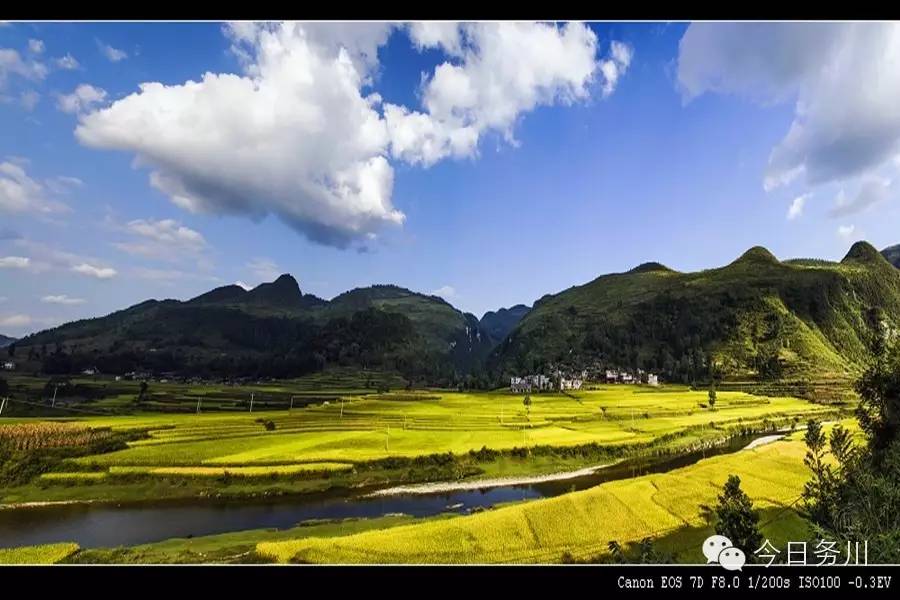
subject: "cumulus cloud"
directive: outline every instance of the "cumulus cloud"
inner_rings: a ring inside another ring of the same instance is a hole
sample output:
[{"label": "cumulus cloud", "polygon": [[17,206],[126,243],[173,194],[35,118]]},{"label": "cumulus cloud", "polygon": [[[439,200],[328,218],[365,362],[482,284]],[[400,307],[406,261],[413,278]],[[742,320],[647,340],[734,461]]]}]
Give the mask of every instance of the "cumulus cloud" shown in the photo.
[{"label": "cumulus cloud", "polygon": [[98,105],[103,103],[107,96],[107,92],[101,88],[95,87],[89,84],[79,84],[72,93],[65,95],[58,95],[57,100],[57,105],[58,109],[65,113],[74,114],[90,111]]},{"label": "cumulus cloud", "polygon": [[99,40],[96,40],[98,47],[105,58],[112,62],[120,62],[128,57],[127,53],[122,50],[113,47]]},{"label": "cumulus cloud", "polygon": [[373,90],[378,69],[378,49],[388,38],[392,25],[365,23],[290,23],[282,24],[236,23],[224,29],[243,68],[242,74],[205,73],[199,80],[176,85],[148,82],[140,90],[104,108],[82,115],[75,136],[87,146],[135,153],[137,166],[149,168],[151,184],[178,206],[191,212],[249,216],[258,221],[271,213],[313,241],[342,248],[371,240],[387,227],[402,225],[406,216],[392,204],[394,173],[389,157],[427,166],[445,157],[475,156],[480,136],[492,130],[513,143],[513,128],[519,116],[541,105],[566,104],[587,99],[595,81],[611,90],[630,62],[631,50],[623,44],[612,44],[609,57],[616,70],[603,69],[597,57],[597,37],[587,26],[519,23],[455,25],[413,25],[407,30],[417,48],[440,46],[455,61],[442,63],[423,84],[423,113],[383,102]]},{"label": "cumulus cloud", "polygon": [[233,34],[234,44],[248,56],[244,75],[206,73],[201,80],[170,86],[159,83],[142,83],[140,91],[82,118],[75,135],[88,146],[135,152],[139,164],[151,167],[151,184],[170,197],[175,204],[193,212],[246,215],[258,220],[271,212],[315,241],[340,246],[386,225],[403,223],[404,215],[392,206],[393,170],[384,155],[387,139],[385,125],[373,107],[375,99],[359,93],[368,72],[361,72],[348,51],[319,43],[299,24],[244,24]]},{"label": "cumulus cloud", "polygon": [[65,56],[57,58],[54,61],[55,65],[60,69],[65,70],[75,70],[79,68],[80,64],[71,54],[67,53]]},{"label": "cumulus cloud", "polygon": [[240,280],[237,280],[233,283],[246,291],[253,289],[253,286],[250,285]]},{"label": "cumulus cloud", "polygon": [[896,99],[900,96],[900,23],[697,23],[689,27],[680,43],[678,63],[678,82],[686,100],[707,92],[741,95],[765,104],[794,102],[794,119],[783,139],[772,149],[764,178],[764,187],[768,190],[802,179],[812,185],[841,180],[872,171],[896,155],[900,147],[900,110]]},{"label": "cumulus cloud", "polygon": [[11,161],[0,162],[0,213],[22,213],[31,212],[44,214],[64,211],[68,208],[62,203],[47,198],[44,185],[28,176],[23,166]]},{"label": "cumulus cloud", "polygon": [[43,41],[38,39],[28,39],[28,47],[29,51],[33,54],[41,54],[45,51],[45,46]]},{"label": "cumulus cloud", "polygon": [[871,177],[862,182],[856,195],[852,198],[848,198],[844,190],[840,190],[836,198],[835,206],[830,210],[829,215],[833,218],[841,218],[862,212],[888,199],[891,186],[891,180],[875,177]]},{"label": "cumulus cloud", "polygon": [[82,304],[86,302],[84,299],[70,297],[64,294],[60,295],[49,295],[41,297],[41,302],[50,304],[67,305],[75,305]]},{"label": "cumulus cloud", "polygon": [[0,268],[26,269],[30,266],[31,262],[28,257],[12,256],[8,256],[4,257],[0,257]]},{"label": "cumulus cloud", "polygon": [[787,220],[794,220],[802,216],[805,204],[811,194],[804,194],[794,198],[790,206],[787,215]]},{"label": "cumulus cloud", "polygon": [[390,136],[392,156],[410,163],[428,166],[447,157],[471,157],[476,155],[479,139],[489,131],[495,132],[511,143],[515,143],[513,128],[520,116],[542,105],[569,104],[587,99],[599,70],[603,96],[610,94],[631,62],[631,49],[623,43],[613,42],[609,59],[597,61],[597,37],[591,29],[581,23],[569,23],[562,26],[546,23],[464,23],[460,24],[419,24],[411,27],[410,34],[415,46],[421,49],[438,48],[457,60],[443,62],[424,80],[422,92],[423,111],[412,111],[405,107],[389,104],[384,105],[384,114]]},{"label": "cumulus cloud", "polygon": [[207,247],[207,242],[202,234],[171,219],[156,220],[152,219],[139,219],[130,221],[120,229],[134,237],[133,241],[114,243],[115,247],[130,254],[159,259],[176,261],[185,258],[193,258]]},{"label": "cumulus cloud", "polygon": [[72,272],[99,279],[110,279],[116,276],[117,272],[114,268],[108,267],[101,267],[87,263],[81,263],[71,267]]},{"label": "cumulus cloud", "polygon": [[4,86],[7,79],[12,75],[19,76],[29,80],[36,81],[43,80],[46,76],[48,72],[47,66],[37,60],[29,59],[24,59],[17,50],[6,48],[0,48],[0,89]]}]

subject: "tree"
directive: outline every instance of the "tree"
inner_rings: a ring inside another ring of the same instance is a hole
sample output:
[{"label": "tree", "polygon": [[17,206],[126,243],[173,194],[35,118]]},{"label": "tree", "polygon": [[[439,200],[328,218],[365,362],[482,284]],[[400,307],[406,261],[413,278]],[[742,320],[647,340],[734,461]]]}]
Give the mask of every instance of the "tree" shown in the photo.
[{"label": "tree", "polygon": [[717,522],[714,528],[717,534],[725,536],[732,542],[734,546],[744,551],[748,558],[753,556],[753,552],[762,545],[763,537],[759,529],[759,513],[753,509],[752,501],[740,487],[740,477],[730,474],[724,486],[722,494],[718,498],[718,504],[716,508]]},{"label": "tree", "polygon": [[7,382],[4,378],[0,378],[0,397],[5,397],[9,392],[9,386]]},{"label": "tree", "polygon": [[856,413],[861,427],[866,434],[873,456],[877,460],[890,444],[897,439],[900,432],[900,344],[895,344],[886,350],[880,345],[875,346],[871,363],[856,383],[854,387],[861,398]]},{"label": "tree", "polygon": [[523,405],[525,406],[527,414],[530,415],[530,408],[532,404],[532,400],[531,399],[530,394],[526,394],[523,401]]},{"label": "tree", "polygon": [[613,540],[608,543],[607,548],[612,558],[613,562],[621,564],[625,563],[626,559],[622,547],[618,541]]},{"label": "tree", "polygon": [[16,349],[16,345],[15,343],[8,345],[8,355],[11,359],[15,357]]},{"label": "tree", "polygon": [[714,380],[710,385],[708,393],[708,401],[710,409],[713,410],[717,399],[717,394]]},{"label": "tree", "polygon": [[139,394],[137,399],[138,403],[143,402],[148,391],[148,385],[146,381],[141,381],[140,383]]}]

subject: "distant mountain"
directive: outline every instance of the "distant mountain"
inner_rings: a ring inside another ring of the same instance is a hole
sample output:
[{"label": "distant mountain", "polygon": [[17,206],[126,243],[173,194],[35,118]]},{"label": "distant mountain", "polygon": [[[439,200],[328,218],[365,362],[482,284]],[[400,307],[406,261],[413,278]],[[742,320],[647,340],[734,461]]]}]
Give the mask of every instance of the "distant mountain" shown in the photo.
[{"label": "distant mountain", "polygon": [[18,339],[0,334],[0,348],[3,348],[12,344],[16,342]]},{"label": "distant mountain", "polygon": [[900,272],[868,243],[855,243],[841,263],[813,260],[780,261],[765,248],[755,247],[727,266],[694,273],[679,273],[652,262],[629,272],[602,276],[588,283],[542,298],[494,351],[489,362],[496,373],[528,372],[549,364],[580,365],[599,364],[623,368],[642,368],[664,374],[669,379],[689,381],[707,378],[711,365],[728,377],[757,379],[846,377],[860,371],[868,353],[867,343],[875,331],[900,327]]},{"label": "distant mountain", "polygon": [[883,249],[881,253],[888,261],[896,267],[900,268],[900,244]]},{"label": "distant mountain", "polygon": [[509,333],[532,308],[522,304],[508,308],[502,308],[496,311],[490,311],[484,314],[480,322],[481,328],[489,334],[492,338],[498,342],[504,340]]},{"label": "distant mountain", "polygon": [[430,381],[448,383],[460,374],[477,370],[493,347],[493,339],[483,332],[475,316],[460,312],[440,298],[417,293],[395,286],[381,285],[349,291],[329,301],[302,292],[295,278],[286,274],[248,291],[235,285],[221,287],[184,302],[173,300],[150,300],[100,318],[81,320],[29,336],[19,342],[20,354],[40,363],[47,372],[73,372],[90,365],[108,373],[145,370],[231,375],[293,376],[336,365],[396,369],[412,378],[423,377]]}]

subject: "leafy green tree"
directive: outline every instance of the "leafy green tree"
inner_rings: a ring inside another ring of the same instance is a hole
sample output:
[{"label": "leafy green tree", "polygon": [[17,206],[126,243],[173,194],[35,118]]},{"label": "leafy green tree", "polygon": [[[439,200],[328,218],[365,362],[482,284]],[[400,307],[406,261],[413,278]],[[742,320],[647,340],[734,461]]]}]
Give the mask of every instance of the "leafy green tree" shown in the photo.
[{"label": "leafy green tree", "polygon": [[532,404],[532,400],[530,394],[526,394],[523,400],[523,405],[525,406],[527,415],[530,415],[530,408]]},{"label": "leafy green tree", "polygon": [[753,552],[762,545],[763,537],[759,529],[759,514],[753,507],[752,501],[740,487],[740,477],[730,474],[718,499],[716,510],[717,519],[715,530],[717,534],[725,536],[731,540],[734,546],[744,551],[749,560]]},{"label": "leafy green tree", "polygon": [[710,385],[708,393],[708,401],[710,409],[714,409],[715,404],[717,399],[717,394],[714,380]]},{"label": "leafy green tree", "polygon": [[149,387],[146,381],[140,381],[139,394],[137,400],[139,404],[144,401]]},{"label": "leafy green tree", "polygon": [[855,388],[860,397],[860,401],[856,414],[861,427],[866,434],[874,458],[878,458],[897,439],[900,432],[900,345],[895,344],[888,349],[884,349],[879,345],[875,347],[871,363],[856,383]]}]

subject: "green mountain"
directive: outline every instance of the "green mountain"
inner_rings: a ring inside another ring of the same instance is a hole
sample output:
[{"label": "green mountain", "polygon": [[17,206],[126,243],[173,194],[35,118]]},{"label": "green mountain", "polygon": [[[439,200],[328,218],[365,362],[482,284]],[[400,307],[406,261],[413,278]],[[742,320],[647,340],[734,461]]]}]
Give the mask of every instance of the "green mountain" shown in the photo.
[{"label": "green mountain", "polygon": [[452,381],[457,375],[479,368],[495,342],[482,331],[475,316],[460,312],[440,298],[420,294],[394,286],[375,286],[353,290],[328,301],[302,293],[295,279],[288,274],[248,291],[238,286],[223,286],[184,302],[173,300],[150,300],[100,318],[81,320],[29,336],[19,342],[20,353],[47,372],[65,373],[95,366],[107,374],[139,370],[172,371],[228,376],[293,376],[339,365],[366,368],[395,369],[409,376],[439,383]]},{"label": "green mountain", "polygon": [[541,299],[489,358],[492,369],[498,375],[530,372],[552,366],[643,369],[663,374],[669,380],[693,381],[707,378],[712,367],[729,379],[845,378],[859,371],[867,355],[868,343],[875,332],[900,326],[900,272],[867,242],[855,244],[840,264],[818,260],[779,261],[766,249],[756,246],[725,267],[693,273],[679,273],[657,263],[648,263],[625,273],[611,274]]},{"label": "green mountain", "polygon": [[900,268],[900,244],[891,246],[882,250],[882,255],[892,264],[896,267]]},{"label": "green mountain", "polygon": [[0,334],[0,348],[3,348],[12,344],[16,342],[16,338],[11,337]]},{"label": "green mountain", "polygon": [[500,341],[504,340],[509,333],[532,308],[522,304],[507,308],[502,308],[496,311],[490,311],[484,314],[480,322],[482,329],[488,333],[495,340]]}]

